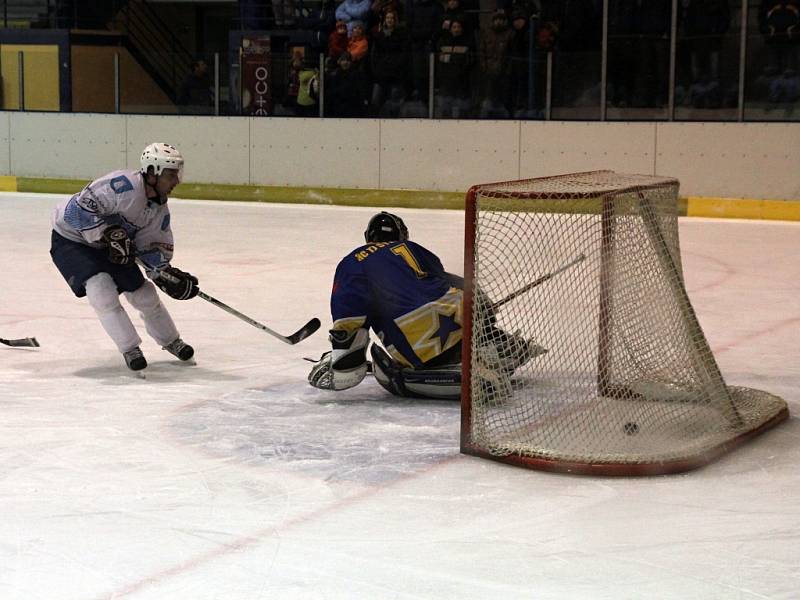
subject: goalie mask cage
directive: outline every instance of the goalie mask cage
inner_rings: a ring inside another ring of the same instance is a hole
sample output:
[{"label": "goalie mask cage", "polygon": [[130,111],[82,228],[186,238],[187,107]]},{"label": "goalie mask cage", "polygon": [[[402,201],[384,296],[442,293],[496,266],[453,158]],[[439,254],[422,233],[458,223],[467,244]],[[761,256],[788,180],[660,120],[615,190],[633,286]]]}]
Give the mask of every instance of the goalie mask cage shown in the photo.
[{"label": "goalie mask cage", "polygon": [[[601,171],[475,186],[466,194],[465,283],[461,452],[543,470],[602,475],[644,475],[680,472],[702,466],[789,417],[784,400],[766,392],[725,384],[685,291],[679,250],[677,208],[678,181],[674,179]],[[544,346],[548,352],[528,360],[514,371],[495,369],[497,328]],[[508,300],[509,296],[541,278],[546,280]]]}]

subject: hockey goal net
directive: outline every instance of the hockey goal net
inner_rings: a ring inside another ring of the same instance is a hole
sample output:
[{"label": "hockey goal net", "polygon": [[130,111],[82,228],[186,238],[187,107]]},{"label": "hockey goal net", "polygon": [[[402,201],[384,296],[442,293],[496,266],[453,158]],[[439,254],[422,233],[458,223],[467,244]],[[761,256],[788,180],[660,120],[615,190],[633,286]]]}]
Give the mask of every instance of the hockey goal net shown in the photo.
[{"label": "hockey goal net", "polygon": [[[704,465],[749,438],[787,419],[789,410],[783,399],[765,392],[725,384],[685,291],[679,246],[677,211],[678,181],[674,179],[601,171],[475,186],[468,193],[466,203],[464,336],[461,451],[544,470],[611,475],[659,474],[684,471]],[[533,352],[519,340],[535,342],[548,350],[516,367],[496,362],[503,344],[516,340],[515,352]]]}]

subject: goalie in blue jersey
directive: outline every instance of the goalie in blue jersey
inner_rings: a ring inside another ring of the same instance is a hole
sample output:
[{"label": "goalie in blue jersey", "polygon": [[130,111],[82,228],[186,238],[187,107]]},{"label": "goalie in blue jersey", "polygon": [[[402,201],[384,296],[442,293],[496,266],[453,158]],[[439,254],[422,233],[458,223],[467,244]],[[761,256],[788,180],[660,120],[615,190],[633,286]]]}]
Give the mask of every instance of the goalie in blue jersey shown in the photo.
[{"label": "goalie in blue jersey", "polygon": [[[364,234],[366,243],[353,250],[339,262],[335,273],[331,298],[333,326],[330,332],[332,351],[326,352],[313,367],[308,377],[310,384],[321,389],[340,390],[351,388],[363,380],[369,370],[366,356],[370,328],[375,332],[382,345],[372,344],[370,351],[375,379],[386,389],[397,396],[456,400],[460,399],[463,286],[463,278],[446,272],[437,256],[422,246],[410,240],[407,227],[399,217],[386,211],[372,217]],[[486,326],[495,329],[498,349],[495,355],[507,358],[501,366],[508,373],[545,349],[495,328],[492,317],[487,317]]]}]

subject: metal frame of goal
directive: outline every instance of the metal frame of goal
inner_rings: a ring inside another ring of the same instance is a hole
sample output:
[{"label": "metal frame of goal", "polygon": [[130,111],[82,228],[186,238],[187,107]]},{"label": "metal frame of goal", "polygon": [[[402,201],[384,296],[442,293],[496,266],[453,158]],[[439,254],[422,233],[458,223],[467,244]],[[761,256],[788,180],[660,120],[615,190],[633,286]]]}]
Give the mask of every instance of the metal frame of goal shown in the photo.
[{"label": "metal frame of goal", "polygon": [[[598,171],[474,186],[467,193],[465,221],[465,279],[461,446],[462,452],[542,470],[601,475],[645,475],[681,472],[702,466],[788,418],[788,408],[783,399],[763,391],[726,385],[695,315],[684,286],[678,235],[678,180],[669,178]],[[537,356],[533,344],[548,349]]]}]

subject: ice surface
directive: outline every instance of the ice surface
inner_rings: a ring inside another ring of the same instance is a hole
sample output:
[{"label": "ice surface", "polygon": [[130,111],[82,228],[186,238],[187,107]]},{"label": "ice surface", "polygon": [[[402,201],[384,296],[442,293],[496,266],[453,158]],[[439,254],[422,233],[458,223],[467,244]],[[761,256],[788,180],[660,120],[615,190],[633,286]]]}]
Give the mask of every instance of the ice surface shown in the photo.
[{"label": "ice surface", "polygon": [[[800,355],[800,224],[688,219],[680,223],[686,280],[694,306],[728,383],[761,388],[785,397],[794,416],[786,423],[708,467],[683,475],[636,479],[578,477],[529,471],[458,454],[459,410],[457,404],[403,400],[389,396],[372,380],[338,395],[307,386],[308,361],[327,349],[328,295],[337,259],[358,244],[373,209],[171,201],[177,247],[174,264],[197,275],[205,291],[278,331],[289,334],[314,315],[323,319],[323,330],[296,346],[286,345],[201,300],[167,302],[184,339],[195,346],[197,366],[182,365],[147,338],[142,347],[150,363],[145,381],[131,376],[85,300],[75,299],[49,260],[49,212],[59,196],[0,194],[0,338],[37,336],[41,349],[0,348],[0,598],[5,600],[130,598],[211,600],[298,599],[671,598],[797,598],[800,587]],[[438,253],[449,270],[462,273],[462,213],[398,209],[415,239]]]}]

